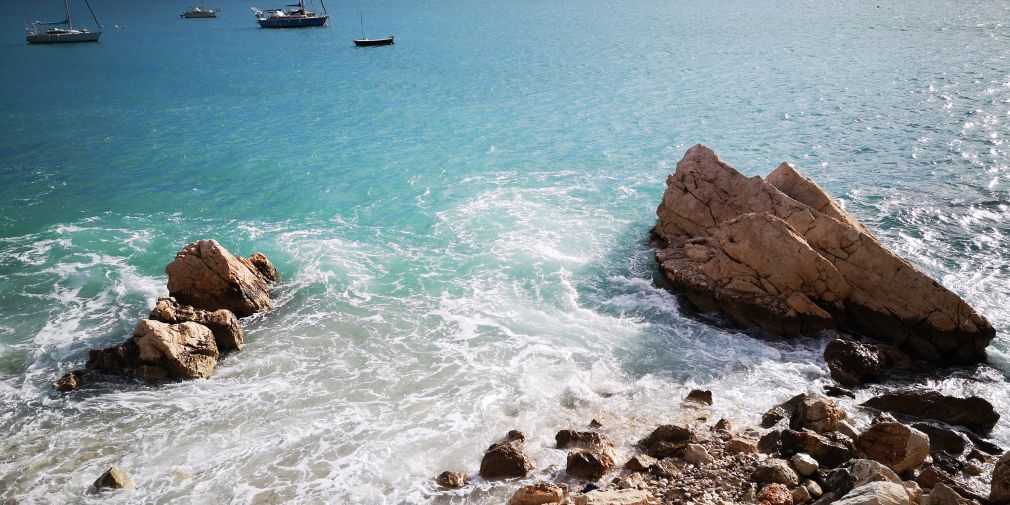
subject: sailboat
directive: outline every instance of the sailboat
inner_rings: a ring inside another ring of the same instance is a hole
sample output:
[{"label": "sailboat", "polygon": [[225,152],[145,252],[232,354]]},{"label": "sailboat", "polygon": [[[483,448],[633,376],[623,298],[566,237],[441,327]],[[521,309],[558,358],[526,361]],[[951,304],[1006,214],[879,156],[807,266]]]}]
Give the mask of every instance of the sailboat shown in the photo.
[{"label": "sailboat", "polygon": [[270,9],[262,11],[254,7],[252,8],[260,26],[264,28],[293,28],[327,26],[327,21],[329,17],[324,3],[320,0],[323,8],[323,14],[319,15],[315,12],[306,10],[304,0],[299,0],[299,4],[290,4],[286,7],[294,7],[286,11],[282,9]]},{"label": "sailboat", "polygon": [[363,17],[359,12],[359,19],[361,26],[362,39],[354,39],[354,44],[359,47],[378,46],[390,45],[394,44],[395,37],[391,35],[385,38],[377,39],[369,39],[364,35],[363,22]]},{"label": "sailboat", "polygon": [[[97,30],[92,31],[85,27],[75,28],[71,17],[68,0],[64,0],[66,19],[62,21],[53,22],[35,21],[26,27],[26,41],[31,44],[41,43],[97,42],[102,33],[102,27],[88,1],[84,0],[97,26]],[[65,24],[66,28],[62,28]]]},{"label": "sailboat", "polygon": [[201,1],[201,5],[193,7],[187,11],[183,12],[180,17],[189,19],[198,18],[217,18],[220,9],[209,9],[205,7],[205,2]]}]

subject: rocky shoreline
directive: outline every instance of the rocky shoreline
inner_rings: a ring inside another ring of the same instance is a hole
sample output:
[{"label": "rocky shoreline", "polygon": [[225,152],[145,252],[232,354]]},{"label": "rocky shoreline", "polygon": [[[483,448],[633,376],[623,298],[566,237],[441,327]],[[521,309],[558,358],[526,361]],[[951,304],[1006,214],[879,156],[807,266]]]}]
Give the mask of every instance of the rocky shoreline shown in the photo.
[{"label": "rocky shoreline", "polygon": [[[692,423],[659,425],[631,448],[632,457],[618,465],[613,444],[603,436],[595,419],[586,427],[560,427],[554,449],[567,452],[565,469],[541,468],[524,453],[525,435],[514,430],[485,451],[476,478],[514,488],[508,505],[574,504],[587,505],[705,504],[820,505],[989,505],[1010,504],[1010,451],[986,438],[1001,416],[988,401],[978,397],[956,398],[921,385],[876,395],[859,406],[859,423],[828,396],[857,398],[851,389],[886,381],[895,370],[918,371],[985,362],[986,348],[996,334],[990,323],[963,300],[881,245],[871,232],[814,183],[784,163],[766,178],[743,176],[701,144],[689,149],[668,180],[653,236],[660,270],[676,291],[703,312],[723,313],[737,326],[784,337],[836,330],[868,339],[833,339],[824,350],[825,364],[837,385],[826,385],[823,392],[804,392],[767,410],[756,424],[735,428],[726,418],[708,425],[708,415],[699,415]],[[470,473],[447,471],[434,479],[443,494],[472,485]],[[691,391],[683,404],[703,407],[714,402],[710,391]],[[552,475],[552,479],[529,482],[534,474]]]},{"label": "rocky shoreline", "polygon": [[[630,449],[632,456],[623,462],[616,461],[614,444],[606,439],[595,420],[581,429],[561,429],[555,436],[554,449],[567,452],[564,471],[541,468],[524,452],[525,436],[514,430],[485,451],[478,472],[473,476],[465,472],[445,471],[434,479],[442,493],[457,493],[472,484],[471,478],[514,488],[508,505],[575,504],[580,505],[727,504],[750,503],[766,505],[818,504],[869,505],[996,505],[1010,503],[1010,452],[982,436],[993,417],[999,417],[990,404],[981,398],[956,398],[925,390],[878,395],[859,408],[871,417],[864,423],[855,423],[844,409],[824,393],[804,393],[769,408],[754,425],[737,427],[724,418],[709,424],[705,408],[713,402],[710,391],[694,391],[683,401],[683,407],[700,413],[695,423],[659,425]],[[967,401],[977,408],[960,412],[960,423],[950,423],[945,413],[956,409]],[[929,407],[914,415],[899,412],[911,404]],[[837,386],[826,387],[833,394],[852,393]],[[532,476],[553,473],[553,479],[533,481]]]}]

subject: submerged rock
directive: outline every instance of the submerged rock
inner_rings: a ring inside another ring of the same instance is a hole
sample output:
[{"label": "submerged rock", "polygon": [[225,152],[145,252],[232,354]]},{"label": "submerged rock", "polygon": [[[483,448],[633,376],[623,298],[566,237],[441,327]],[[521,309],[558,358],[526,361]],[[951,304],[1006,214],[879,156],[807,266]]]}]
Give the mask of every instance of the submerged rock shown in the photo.
[{"label": "submerged rock", "polygon": [[555,436],[556,448],[560,449],[575,448],[581,448],[585,449],[600,448],[609,445],[600,434],[596,432],[581,431],[571,430],[560,430]]},{"label": "submerged rock", "polygon": [[713,405],[713,396],[711,390],[704,390],[694,389],[686,396],[685,401],[705,405]]},{"label": "submerged rock", "polygon": [[849,329],[890,341],[921,358],[940,363],[971,363],[985,360],[985,348],[996,334],[991,325],[958,297],[885,248],[869,232],[814,183],[784,164],[765,179],[744,176],[718,158],[711,150],[699,144],[689,149],[667,181],[667,188],[659,209],[655,235],[662,242],[656,253],[665,277],[700,309],[724,311],[740,325],[760,328],[778,334],[792,335],[827,328]]},{"label": "submerged rock", "polygon": [[470,481],[470,476],[463,472],[445,471],[438,475],[435,480],[438,485],[446,489],[457,489],[466,486]]},{"label": "submerged rock", "polygon": [[54,390],[61,392],[66,392],[78,390],[83,384],[85,370],[75,370],[70,372],[69,372],[52,384]]},{"label": "submerged rock", "polygon": [[116,489],[135,490],[136,487],[132,477],[128,472],[116,466],[112,466],[95,481],[93,485],[96,490],[100,491],[104,489]]},{"label": "submerged rock", "polygon": [[184,247],[166,268],[169,294],[181,303],[209,311],[226,309],[241,317],[272,309],[272,301],[267,290],[268,282],[276,278],[276,272],[264,255],[258,254],[248,259],[234,257],[215,240],[200,240]]},{"label": "submerged rock", "polygon": [[992,404],[983,398],[975,397],[961,398],[944,395],[937,391],[925,390],[909,390],[888,393],[869,399],[864,405],[883,411],[939,421],[949,424],[962,426],[983,433],[990,431],[1001,417],[994,409]]},{"label": "submerged rock", "polygon": [[209,328],[213,334],[219,351],[235,349],[241,349],[244,342],[244,335],[241,324],[235,314],[225,308],[214,311],[208,311],[185,305],[180,305],[173,297],[162,297],[157,300],[156,305],[150,314],[149,319],[166,323],[194,322]]},{"label": "submerged rock", "polygon": [[828,366],[832,378],[846,386],[858,386],[865,383],[878,381],[884,377],[885,355],[875,346],[847,340],[836,339],[828,344],[824,352],[824,358]]}]

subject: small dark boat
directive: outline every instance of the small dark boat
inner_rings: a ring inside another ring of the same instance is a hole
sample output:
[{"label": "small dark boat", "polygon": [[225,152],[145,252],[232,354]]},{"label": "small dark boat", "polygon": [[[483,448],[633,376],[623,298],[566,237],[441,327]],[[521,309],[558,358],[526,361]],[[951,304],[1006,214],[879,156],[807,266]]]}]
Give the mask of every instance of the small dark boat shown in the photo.
[{"label": "small dark boat", "polygon": [[365,38],[361,39],[355,39],[354,44],[359,47],[378,46],[390,45],[394,44],[395,36],[389,36],[389,37],[378,39],[369,39]]},{"label": "small dark boat", "polygon": [[362,38],[353,40],[355,45],[359,47],[382,46],[394,44],[394,36],[391,35],[385,38],[377,39],[369,39],[365,37],[363,26],[363,17],[359,12],[359,20],[361,24],[361,28]]}]

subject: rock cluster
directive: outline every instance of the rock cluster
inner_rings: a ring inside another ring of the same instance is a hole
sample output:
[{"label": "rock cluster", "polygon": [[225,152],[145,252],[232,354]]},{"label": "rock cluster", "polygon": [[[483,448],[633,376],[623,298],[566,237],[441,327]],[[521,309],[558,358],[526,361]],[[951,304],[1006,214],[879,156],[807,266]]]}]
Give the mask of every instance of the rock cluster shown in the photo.
[{"label": "rock cluster", "polygon": [[[983,452],[968,436],[949,428],[925,423],[903,424],[884,414],[860,431],[850,424],[848,414],[825,395],[805,393],[771,407],[763,419],[763,432],[750,427],[737,431],[724,418],[710,426],[669,424],[658,426],[631,448],[633,455],[620,467],[612,464],[613,444],[597,431],[561,430],[555,436],[557,450],[568,450],[566,471],[560,472],[552,467],[541,470],[554,476],[552,481],[522,482],[509,501],[509,505],[573,504],[644,505],[671,504],[729,505],[734,504],[784,505],[939,505],[998,504],[1010,501],[1010,453],[999,459],[984,451],[1002,452],[989,443]],[[521,451],[525,436],[514,431],[487,450],[479,473],[487,479],[532,477],[536,465]],[[435,479],[443,489],[467,485],[465,474],[454,474],[453,485],[445,484],[447,472]],[[994,468],[984,490],[978,487],[984,468]],[[488,471],[492,466],[511,470]]]},{"label": "rock cluster", "polygon": [[129,339],[113,347],[90,350],[85,369],[71,371],[52,384],[57,391],[71,391],[83,386],[89,373],[126,375],[131,374],[148,384],[171,380],[206,378],[213,372],[221,352],[241,348],[244,342],[244,333],[238,317],[269,309],[273,305],[266,287],[277,279],[277,272],[265,255],[258,252],[247,259],[233,256],[215,240],[202,240],[186,246],[166,268],[170,297],[159,298],[148,318],[139,322]]},{"label": "rock cluster", "polygon": [[[654,233],[659,243],[656,255],[666,278],[701,310],[725,312],[738,324],[788,336],[827,328],[850,329],[891,342],[917,357],[937,363],[972,363],[985,360],[985,349],[996,333],[990,324],[960,298],[882,246],[875,237],[814,183],[785,163],[764,179],[744,176],[718,158],[712,150],[698,144],[687,151],[668,180]],[[867,362],[866,377],[874,378],[873,364]]]}]

